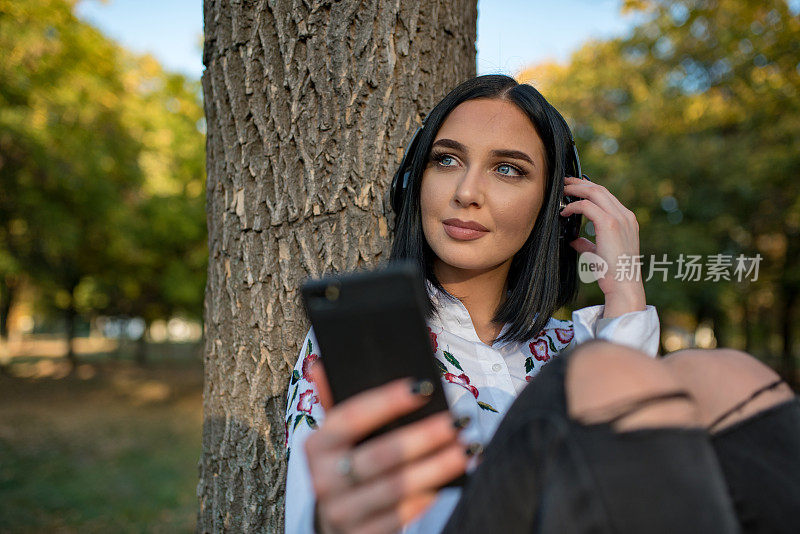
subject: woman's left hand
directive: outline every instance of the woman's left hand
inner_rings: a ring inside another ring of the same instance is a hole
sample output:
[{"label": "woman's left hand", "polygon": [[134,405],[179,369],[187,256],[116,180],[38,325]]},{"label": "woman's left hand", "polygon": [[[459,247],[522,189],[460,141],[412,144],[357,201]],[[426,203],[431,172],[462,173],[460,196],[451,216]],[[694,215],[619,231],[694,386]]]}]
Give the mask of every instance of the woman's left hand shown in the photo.
[{"label": "woman's left hand", "polygon": [[639,253],[639,234],[638,223],[634,214],[603,186],[589,181],[572,177],[565,177],[564,195],[583,198],[567,205],[561,212],[562,217],[577,213],[584,214],[593,224],[596,236],[596,244],[581,236],[569,244],[579,253],[591,252],[601,257],[608,264],[608,269],[603,277],[598,278],[598,284],[605,297],[604,317],[614,317],[633,311],[646,309],[646,299],[642,280]]}]

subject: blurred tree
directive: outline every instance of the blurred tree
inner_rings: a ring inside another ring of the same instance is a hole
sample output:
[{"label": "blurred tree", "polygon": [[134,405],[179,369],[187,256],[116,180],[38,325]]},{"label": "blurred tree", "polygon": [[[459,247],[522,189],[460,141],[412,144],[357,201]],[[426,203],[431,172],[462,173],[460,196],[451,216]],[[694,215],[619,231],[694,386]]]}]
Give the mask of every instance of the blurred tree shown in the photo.
[{"label": "blurred tree", "polygon": [[267,3],[223,1],[205,3],[204,87],[208,135],[209,278],[206,295],[206,337],[203,451],[200,466],[198,531],[280,532],[284,528],[282,499],[285,481],[285,407],[288,379],[308,326],[299,299],[299,286],[308,275],[372,265],[388,257],[390,220],[384,195],[403,148],[423,116],[448,89],[475,73],[476,0],[380,2],[342,1],[318,5],[279,0]]},{"label": "blurred tree", "polygon": [[[199,83],[189,82],[182,76],[165,73],[151,57],[131,59],[123,77],[129,97],[124,108],[125,122],[140,142],[139,165],[145,177],[139,200],[132,206],[126,225],[126,238],[115,243],[114,251],[116,268],[103,281],[111,293],[110,306],[103,311],[144,318],[147,328],[154,320],[178,314],[197,319],[201,318],[207,259],[204,184],[204,122]],[[145,359],[145,336],[141,337],[137,346],[136,357],[141,364]]]},{"label": "blurred tree", "polygon": [[739,328],[744,323],[745,348],[767,357],[774,350],[767,342],[753,340],[755,321],[781,336],[782,375],[795,384],[796,370],[793,349],[800,283],[800,185],[795,178],[800,170],[800,21],[784,0],[750,1],[730,0],[626,1],[626,9],[636,11],[641,20],[631,37],[589,44],[574,54],[568,66],[544,65],[523,73],[521,77],[538,85],[571,118],[587,169],[636,212],[641,225],[642,254],[675,261],[680,254],[721,255],[763,256],[757,282],[707,281],[705,269],[699,282],[676,280],[677,265],[673,264],[667,282],[655,277],[647,286],[648,297],[663,310],[683,310],[695,316],[697,323],[711,320],[719,344],[728,343],[726,323]]},{"label": "blurred tree", "polygon": [[72,342],[76,314],[80,311],[75,292],[84,277],[98,274],[108,266],[107,245],[113,241],[124,217],[121,200],[124,194],[134,192],[142,180],[137,164],[138,144],[124,128],[119,111],[121,89],[115,48],[98,33],[73,17],[70,4],[62,1],[11,2],[3,0],[0,9],[0,48],[4,52],[0,61],[0,150],[2,154],[0,212],[4,250],[15,259],[16,269],[5,273],[7,279],[23,272],[34,280],[63,312],[69,344],[67,356],[74,364]]},{"label": "blurred tree", "polygon": [[205,229],[203,213],[203,137],[199,85],[163,71],[152,58],[132,56],[76,17],[72,11],[74,2],[64,0],[0,1],[0,124],[0,312],[5,320],[19,277],[28,277],[51,306],[62,310],[69,344],[67,357],[75,364],[72,341],[76,316],[100,312],[137,314],[149,321],[178,311],[200,317],[205,258]]}]

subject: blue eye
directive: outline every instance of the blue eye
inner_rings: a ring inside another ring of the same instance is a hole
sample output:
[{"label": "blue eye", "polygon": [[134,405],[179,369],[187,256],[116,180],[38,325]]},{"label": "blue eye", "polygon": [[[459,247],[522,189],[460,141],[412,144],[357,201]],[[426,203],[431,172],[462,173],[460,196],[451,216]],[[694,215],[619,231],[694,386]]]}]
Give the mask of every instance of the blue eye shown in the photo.
[{"label": "blue eye", "polygon": [[497,172],[504,175],[511,176],[521,176],[524,174],[520,170],[513,166],[508,164],[502,164],[497,167]]},{"label": "blue eye", "polygon": [[456,165],[455,159],[452,156],[448,155],[443,155],[439,157],[438,162],[441,166],[447,167]]}]

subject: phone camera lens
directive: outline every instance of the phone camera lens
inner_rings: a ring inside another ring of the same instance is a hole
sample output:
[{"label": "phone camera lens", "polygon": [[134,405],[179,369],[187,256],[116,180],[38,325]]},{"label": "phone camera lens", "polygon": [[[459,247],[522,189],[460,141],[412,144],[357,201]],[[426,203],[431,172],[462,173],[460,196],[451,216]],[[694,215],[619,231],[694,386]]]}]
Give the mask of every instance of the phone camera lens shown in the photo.
[{"label": "phone camera lens", "polygon": [[325,297],[330,301],[336,301],[339,297],[340,291],[338,286],[331,284],[326,287],[325,292]]}]

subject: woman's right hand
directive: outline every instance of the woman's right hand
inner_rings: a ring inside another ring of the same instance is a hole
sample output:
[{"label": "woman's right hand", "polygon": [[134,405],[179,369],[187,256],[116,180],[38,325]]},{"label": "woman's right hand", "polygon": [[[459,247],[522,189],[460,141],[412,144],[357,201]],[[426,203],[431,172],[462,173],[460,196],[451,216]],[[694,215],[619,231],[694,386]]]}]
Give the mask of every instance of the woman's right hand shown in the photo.
[{"label": "woman's right hand", "polygon": [[322,367],[316,364],[311,369],[312,379],[316,385],[320,401],[326,410],[326,416],[319,429],[306,439],[305,448],[311,477],[317,501],[316,520],[323,534],[396,532],[434,502],[438,488],[464,473],[470,454],[458,439],[458,431],[449,412],[443,412],[383,434],[358,445],[359,441],[387,423],[424,405],[429,398],[414,391],[414,382],[408,379],[398,380],[364,392],[332,407],[330,391]]}]

